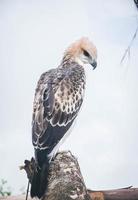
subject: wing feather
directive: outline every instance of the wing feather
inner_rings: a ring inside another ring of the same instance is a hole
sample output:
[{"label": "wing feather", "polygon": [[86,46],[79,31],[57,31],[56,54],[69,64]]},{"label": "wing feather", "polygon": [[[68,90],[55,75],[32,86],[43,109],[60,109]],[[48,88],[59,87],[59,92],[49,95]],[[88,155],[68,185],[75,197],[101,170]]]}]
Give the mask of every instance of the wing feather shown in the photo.
[{"label": "wing feather", "polygon": [[32,124],[33,128],[32,127],[33,133],[33,143],[35,147],[37,146],[42,147],[45,142],[49,138],[46,138],[50,136],[46,136],[46,131],[49,124],[53,127],[57,126],[61,127],[66,126],[74,120],[77,115],[79,110],[82,103],[84,90],[83,91],[83,86],[84,82],[77,84],[72,77],[74,78],[72,74],[72,72],[65,70],[53,69],[41,75],[40,79],[37,86],[35,95],[34,104],[33,120]]}]

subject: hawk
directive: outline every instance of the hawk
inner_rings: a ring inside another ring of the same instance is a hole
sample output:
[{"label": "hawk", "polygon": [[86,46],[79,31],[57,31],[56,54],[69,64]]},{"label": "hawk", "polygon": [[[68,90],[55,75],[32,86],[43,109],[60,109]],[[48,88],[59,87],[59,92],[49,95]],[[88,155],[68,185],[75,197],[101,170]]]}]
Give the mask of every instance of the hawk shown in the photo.
[{"label": "hawk", "polygon": [[41,198],[45,192],[47,188],[48,180],[48,174],[49,164],[51,160],[56,153],[60,145],[67,136],[70,128],[78,114],[83,101],[84,94],[85,90],[85,65],[88,64],[92,65],[93,69],[95,69],[97,65],[97,52],[96,48],[92,42],[87,38],[82,38],[69,46],[65,52],[62,60],[60,64],[57,68],[52,69],[42,74],[38,82],[35,93],[33,108],[32,131],[32,141],[34,148],[35,154],[35,158],[37,169],[33,177],[31,185],[31,197],[36,197]]}]

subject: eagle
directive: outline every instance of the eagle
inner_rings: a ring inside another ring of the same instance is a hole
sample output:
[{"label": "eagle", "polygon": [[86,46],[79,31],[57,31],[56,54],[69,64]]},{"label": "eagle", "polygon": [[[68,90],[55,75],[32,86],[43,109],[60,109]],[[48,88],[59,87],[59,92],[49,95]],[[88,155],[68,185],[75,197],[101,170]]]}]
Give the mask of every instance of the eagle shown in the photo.
[{"label": "eagle", "polygon": [[87,38],[83,37],[70,45],[65,52],[61,61],[61,62],[57,68],[54,68],[46,72],[41,75],[36,88],[33,107],[32,132],[32,142],[34,147],[35,155],[35,160],[37,169],[34,173],[31,184],[31,197],[36,197],[41,198],[46,191],[48,184],[48,178],[49,166],[52,159],[55,155],[59,147],[64,140],[67,136],[70,128],[75,120],[78,114],[83,101],[84,96],[86,79],[85,74],[85,66],[88,64],[92,65],[93,69],[95,69],[97,65],[97,50],[94,44]]}]

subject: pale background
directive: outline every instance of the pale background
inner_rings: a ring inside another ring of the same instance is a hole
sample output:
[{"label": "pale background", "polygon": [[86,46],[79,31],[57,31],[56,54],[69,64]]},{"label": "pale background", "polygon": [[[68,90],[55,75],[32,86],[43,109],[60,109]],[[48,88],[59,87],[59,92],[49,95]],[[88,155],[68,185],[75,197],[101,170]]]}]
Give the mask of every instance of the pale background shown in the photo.
[{"label": "pale background", "polygon": [[62,147],[62,149],[69,149],[77,156],[87,187],[93,189],[106,189],[123,187],[131,185],[138,187],[138,88],[138,39],[136,39],[131,50],[131,55],[130,59],[126,59],[122,66],[120,60],[132,37],[136,29],[138,20],[138,13],[132,0],[67,0],[0,0],[0,85],[1,89],[0,102],[0,178],[5,178],[14,193],[19,193],[21,188],[27,186],[27,181],[25,173],[19,171],[18,166],[21,165],[26,158],[30,159],[33,154],[33,148],[31,142],[31,125],[32,105],[35,87],[38,79],[41,73],[59,64],[65,49],[69,44],[83,36],[87,36],[96,44],[98,51],[98,68],[93,72],[91,66],[86,67],[87,79],[87,86],[84,104],[74,129],[71,135]]}]

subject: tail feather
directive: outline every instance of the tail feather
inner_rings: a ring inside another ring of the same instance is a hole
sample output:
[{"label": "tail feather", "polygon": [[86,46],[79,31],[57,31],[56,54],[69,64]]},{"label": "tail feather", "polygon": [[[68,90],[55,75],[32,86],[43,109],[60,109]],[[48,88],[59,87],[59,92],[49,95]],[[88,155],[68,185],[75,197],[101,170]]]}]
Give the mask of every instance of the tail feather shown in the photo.
[{"label": "tail feather", "polygon": [[48,178],[49,166],[49,162],[48,157],[43,164],[41,168],[37,168],[39,169],[35,172],[34,173],[34,174],[31,185],[31,196],[32,198],[35,197],[41,198],[45,193],[47,189],[48,185]]},{"label": "tail feather", "polygon": [[40,182],[40,172],[41,174],[39,167],[36,172],[35,170],[32,180],[31,185],[31,196],[32,198],[38,196],[36,197],[40,198],[39,190]]},{"label": "tail feather", "polygon": [[49,161],[48,163],[44,163],[44,164],[41,171],[40,178],[41,183],[40,184],[40,193],[42,197],[43,195],[46,191],[48,187],[48,176],[49,172],[48,174],[49,170]]}]

